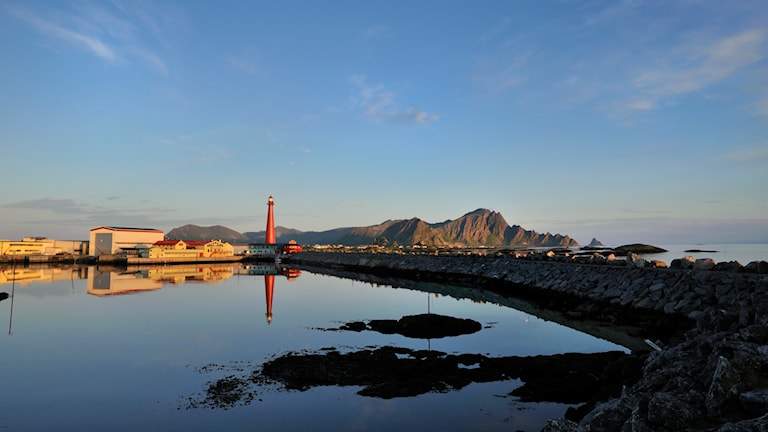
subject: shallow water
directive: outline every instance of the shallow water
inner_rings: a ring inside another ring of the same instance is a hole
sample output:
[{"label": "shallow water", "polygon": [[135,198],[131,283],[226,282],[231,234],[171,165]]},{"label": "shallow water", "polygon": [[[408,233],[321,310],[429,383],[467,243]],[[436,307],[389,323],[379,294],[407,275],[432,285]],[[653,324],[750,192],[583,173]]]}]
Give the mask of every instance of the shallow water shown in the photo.
[{"label": "shallow water", "polygon": [[[0,289],[14,296],[0,302],[0,317],[10,330],[0,337],[3,367],[0,368],[0,431],[70,430],[390,430],[403,427],[441,430],[539,430],[548,418],[560,417],[569,406],[555,403],[522,403],[507,394],[520,384],[518,380],[472,384],[458,391],[384,400],[356,395],[358,387],[318,387],[304,392],[282,390],[279,387],[254,388],[253,402],[233,405],[229,409],[193,408],[208,383],[226,375],[246,375],[265,361],[287,352],[318,350],[337,346],[342,351],[381,345],[498,356],[625,350],[623,347],[498,304],[466,300],[402,288],[377,286],[347,279],[303,272],[297,277],[274,276],[274,287],[270,296],[268,276],[250,273],[245,267],[174,267],[129,272],[98,272],[93,267],[76,270],[38,268],[24,269],[24,281],[15,281],[7,268]],[[430,341],[365,331],[360,333],[322,330],[355,320],[394,319],[427,312],[477,320],[484,326],[480,333]],[[251,273],[273,272],[268,268],[251,268]],[[271,297],[271,322],[267,321],[268,299]]]}]

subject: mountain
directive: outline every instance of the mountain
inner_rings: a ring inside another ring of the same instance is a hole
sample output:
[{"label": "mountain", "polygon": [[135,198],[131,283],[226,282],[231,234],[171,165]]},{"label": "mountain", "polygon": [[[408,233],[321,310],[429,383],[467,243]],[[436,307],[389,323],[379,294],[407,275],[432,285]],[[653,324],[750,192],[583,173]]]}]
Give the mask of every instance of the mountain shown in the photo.
[{"label": "mountain", "polygon": [[[439,246],[479,246],[502,247],[565,247],[578,246],[577,242],[566,235],[545,233],[541,234],[530,230],[526,230],[518,225],[509,226],[500,213],[484,209],[478,209],[457,219],[431,224],[416,218],[397,220],[389,220],[377,225],[362,227],[339,228],[320,232],[305,232],[279,227],[275,229],[277,242],[286,242],[292,239],[301,244],[340,244],[353,246],[371,244],[385,244]],[[264,242],[265,231],[244,233],[252,243]]]},{"label": "mountain", "polygon": [[602,242],[595,238],[592,238],[591,242],[587,245],[590,247],[600,247],[604,246]]},{"label": "mountain", "polygon": [[240,244],[250,242],[248,237],[229,228],[219,225],[207,227],[203,227],[195,225],[189,224],[181,227],[175,228],[166,234],[167,238],[173,240],[219,240],[231,243]]}]

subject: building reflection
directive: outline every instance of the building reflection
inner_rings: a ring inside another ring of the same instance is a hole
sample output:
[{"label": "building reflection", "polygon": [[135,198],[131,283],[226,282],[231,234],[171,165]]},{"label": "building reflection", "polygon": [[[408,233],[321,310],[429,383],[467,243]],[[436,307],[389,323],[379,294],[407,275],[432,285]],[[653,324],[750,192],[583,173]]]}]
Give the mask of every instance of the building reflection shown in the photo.
[{"label": "building reflection", "polygon": [[61,281],[68,281],[74,279],[83,279],[87,278],[88,272],[88,267],[67,268],[59,267],[33,267],[11,266],[0,267],[0,285],[13,283],[23,285],[35,282],[45,282],[47,283]]},{"label": "building reflection", "polygon": [[234,275],[257,276],[264,276],[266,311],[266,320],[268,324],[272,322],[273,316],[273,303],[275,292],[275,280],[277,276],[284,276],[289,283],[301,275],[301,270],[279,266],[273,263],[258,263],[242,267],[235,267],[230,265],[214,266],[185,266],[181,265],[150,267],[140,267],[124,269],[105,267],[97,267],[88,274],[88,294],[99,296],[105,296],[118,295],[160,290],[167,283],[176,285],[187,283],[214,283],[228,279]]},{"label": "building reflection", "polygon": [[163,284],[161,280],[149,279],[146,271],[136,271],[132,272],[124,271],[118,271],[115,269],[111,269],[104,271],[97,268],[89,274],[87,289],[87,293],[96,296],[105,296],[129,294],[156,290],[160,290]]},{"label": "building reflection", "polygon": [[233,276],[234,272],[232,266],[208,266],[204,267],[196,266],[181,266],[176,265],[172,266],[152,268],[147,270],[147,278],[175,284],[182,284],[186,282],[202,282],[213,283],[222,281],[228,279]]}]

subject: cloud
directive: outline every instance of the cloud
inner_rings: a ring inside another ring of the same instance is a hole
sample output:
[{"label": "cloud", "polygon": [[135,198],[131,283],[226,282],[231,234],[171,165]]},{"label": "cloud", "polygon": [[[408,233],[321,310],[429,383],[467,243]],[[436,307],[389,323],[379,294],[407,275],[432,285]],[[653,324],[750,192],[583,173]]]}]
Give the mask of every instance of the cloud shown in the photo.
[{"label": "cloud", "polygon": [[30,11],[16,7],[9,9],[10,14],[25,22],[34,28],[39,32],[89,51],[101,58],[111,61],[115,60],[116,56],[111,47],[107,44],[98,38],[68,29],[58,24],[45,19],[37,15]]},{"label": "cloud", "polygon": [[401,108],[395,101],[395,93],[387,89],[382,85],[369,85],[363,76],[355,75],[349,78],[349,82],[356,88],[355,94],[352,98],[352,104],[363,110],[365,115],[377,121],[385,120],[396,123],[411,124],[426,124],[438,120],[439,116],[413,107]]},{"label": "cloud", "polygon": [[14,202],[0,205],[1,208],[16,209],[23,209],[41,211],[48,211],[61,214],[77,214],[88,210],[86,205],[73,199],[54,199],[46,197],[44,198]]},{"label": "cloud", "polygon": [[627,108],[643,110],[658,106],[660,101],[673,96],[694,92],[726,79],[742,69],[768,58],[768,44],[766,44],[766,32],[760,29],[752,29],[722,38],[711,43],[684,47],[674,50],[666,66],[644,72],[635,78],[633,82],[634,87],[644,93],[638,102],[627,104]]},{"label": "cloud", "polygon": [[138,60],[148,66],[157,73],[164,75],[168,73],[167,63],[152,49],[148,48],[150,44],[155,45],[154,41],[144,41],[145,35],[158,36],[158,26],[154,20],[148,20],[145,11],[136,8],[135,13],[117,3],[113,3],[117,10],[109,11],[95,4],[82,3],[64,4],[59,5],[69,6],[72,10],[33,10],[20,7],[5,7],[9,14],[26,23],[36,31],[56,41],[60,41],[90,53],[104,60],[114,63]]}]

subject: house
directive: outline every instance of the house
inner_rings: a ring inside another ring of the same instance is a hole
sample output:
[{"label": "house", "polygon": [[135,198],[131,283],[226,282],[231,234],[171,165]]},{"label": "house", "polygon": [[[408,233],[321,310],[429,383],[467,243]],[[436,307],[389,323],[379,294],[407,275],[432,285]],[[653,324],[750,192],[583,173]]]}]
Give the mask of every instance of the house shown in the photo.
[{"label": "house", "polygon": [[122,251],[123,248],[135,250],[143,247],[147,247],[158,241],[162,241],[164,237],[163,231],[157,229],[102,226],[90,230],[89,255],[94,256],[115,254]]},{"label": "house", "polygon": [[228,243],[217,240],[206,241],[180,240],[161,240],[152,244],[152,246],[149,250],[148,257],[164,259],[171,258],[204,258],[234,256],[234,247]]}]

